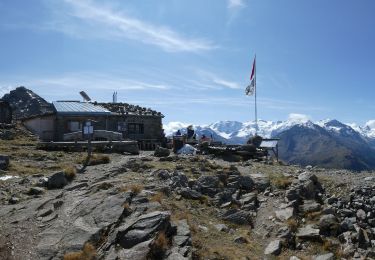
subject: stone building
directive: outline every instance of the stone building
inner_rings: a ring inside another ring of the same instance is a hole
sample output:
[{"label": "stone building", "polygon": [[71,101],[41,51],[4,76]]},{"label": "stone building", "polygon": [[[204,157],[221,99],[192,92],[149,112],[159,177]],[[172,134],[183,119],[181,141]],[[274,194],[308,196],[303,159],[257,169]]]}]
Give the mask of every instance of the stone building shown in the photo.
[{"label": "stone building", "polygon": [[81,132],[85,122],[89,120],[94,122],[94,130],[108,134],[100,136],[100,140],[110,139],[110,132],[116,134],[120,133],[123,139],[137,140],[141,149],[153,149],[162,142],[163,138],[162,119],[164,116],[159,112],[149,109],[124,103],[94,103],[74,101],[57,101],[52,103],[54,112],[27,118],[23,122],[25,126],[39,136],[42,141],[64,141],[69,134],[74,133],[81,137],[80,132]]}]

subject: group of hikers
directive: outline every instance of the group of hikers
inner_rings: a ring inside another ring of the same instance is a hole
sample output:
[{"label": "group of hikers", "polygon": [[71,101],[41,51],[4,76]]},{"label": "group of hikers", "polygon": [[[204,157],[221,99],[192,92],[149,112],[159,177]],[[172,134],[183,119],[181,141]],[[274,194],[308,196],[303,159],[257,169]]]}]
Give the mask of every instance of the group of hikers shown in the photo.
[{"label": "group of hikers", "polygon": [[[176,134],[175,132],[175,136],[179,137],[180,136],[186,136],[186,141],[191,142],[197,141],[197,136],[194,130],[192,125],[191,125],[187,127],[187,131],[186,135],[182,135],[182,134],[180,130],[177,130]],[[207,137],[204,133],[199,139],[199,141],[200,143],[205,142],[209,142],[213,141],[213,137],[212,133],[210,137]]]}]

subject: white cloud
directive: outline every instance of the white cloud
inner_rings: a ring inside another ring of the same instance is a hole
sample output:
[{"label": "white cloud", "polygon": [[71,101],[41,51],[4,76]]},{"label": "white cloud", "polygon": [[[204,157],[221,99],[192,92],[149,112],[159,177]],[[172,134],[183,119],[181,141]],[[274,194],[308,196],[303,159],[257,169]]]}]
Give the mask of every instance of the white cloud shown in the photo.
[{"label": "white cloud", "polygon": [[[66,5],[64,10],[55,11],[56,16],[60,16],[54,21],[50,22],[47,29],[58,30],[67,34],[79,37],[101,37],[107,39],[129,39],[157,46],[166,51],[175,52],[183,51],[190,52],[195,52],[211,50],[217,48],[213,43],[205,39],[193,38],[181,35],[177,32],[165,26],[159,26],[128,16],[128,15],[97,4],[93,1],[85,0],[81,1],[71,0],[63,0]],[[60,17],[65,11],[65,17]],[[65,10],[67,6],[69,11]]]},{"label": "white cloud", "polygon": [[7,86],[0,86],[0,98],[4,96],[4,95],[8,93],[14,89],[16,88],[13,86],[9,86],[9,85]]},{"label": "white cloud", "polygon": [[[164,91],[170,89],[171,87],[163,82],[143,81],[136,79],[131,79],[124,76],[120,76],[111,74],[89,73],[72,73],[60,76],[55,76],[32,78],[18,78],[17,83],[13,82],[11,87],[3,88],[5,89],[0,88],[0,94],[2,90],[7,92],[18,85],[23,85],[29,88],[43,90],[43,92],[37,93],[43,96],[45,95],[50,96],[57,96],[58,98],[62,98],[67,95],[72,95],[72,93],[78,93],[78,91],[83,90],[88,91],[88,93],[101,93],[105,92],[120,91],[124,90],[128,91]],[[7,83],[1,85],[11,85]],[[57,88],[60,91],[56,91]]]},{"label": "white cloud", "polygon": [[166,136],[170,136],[172,135],[180,129],[187,128],[190,124],[179,122],[170,122],[166,124],[163,124],[163,128],[166,135]]},{"label": "white cloud", "polygon": [[116,90],[138,90],[153,89],[164,90],[169,89],[169,86],[163,84],[157,83],[153,83],[145,82],[117,76],[113,75],[100,74],[96,73],[81,73],[79,74],[69,74],[64,76],[58,77],[52,77],[36,80],[32,83],[36,85],[56,87],[75,88],[89,88],[93,90],[103,89]]},{"label": "white cloud", "polygon": [[224,79],[217,75],[213,73],[201,70],[198,70],[197,73],[199,75],[205,80],[208,81],[207,85],[212,85],[212,84],[227,88],[234,89],[240,89],[241,87],[241,85],[239,83],[225,79]]},{"label": "white cloud", "polygon": [[241,87],[238,83],[229,81],[219,78],[213,78],[213,82],[217,84],[228,88],[235,89],[239,89]]},{"label": "white cloud", "polygon": [[228,0],[228,8],[241,8],[246,6],[245,3],[245,1],[243,0]]},{"label": "white cloud", "polygon": [[289,115],[288,119],[289,121],[298,122],[306,122],[310,120],[310,116],[304,114],[292,113],[290,114]]}]

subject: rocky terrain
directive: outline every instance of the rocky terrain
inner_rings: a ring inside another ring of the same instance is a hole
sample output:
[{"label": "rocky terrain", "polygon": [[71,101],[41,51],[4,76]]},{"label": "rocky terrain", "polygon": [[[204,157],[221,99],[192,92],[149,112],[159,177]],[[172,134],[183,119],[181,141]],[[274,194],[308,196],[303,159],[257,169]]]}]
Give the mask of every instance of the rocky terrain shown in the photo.
[{"label": "rocky terrain", "polygon": [[[70,159],[73,169],[64,168],[58,171],[17,172],[17,168],[5,169],[2,174],[19,176],[0,182],[0,259],[265,259],[375,259],[375,178],[372,172],[353,173],[345,170],[337,171],[311,167],[285,166],[274,162],[250,161],[231,163],[209,156],[180,156],[168,155],[168,151],[160,153],[143,152],[137,156],[114,154],[108,155],[109,160],[103,160],[101,164],[89,166],[81,173],[73,170],[82,168],[78,162]],[[13,154],[9,161],[17,160],[17,154]]]}]

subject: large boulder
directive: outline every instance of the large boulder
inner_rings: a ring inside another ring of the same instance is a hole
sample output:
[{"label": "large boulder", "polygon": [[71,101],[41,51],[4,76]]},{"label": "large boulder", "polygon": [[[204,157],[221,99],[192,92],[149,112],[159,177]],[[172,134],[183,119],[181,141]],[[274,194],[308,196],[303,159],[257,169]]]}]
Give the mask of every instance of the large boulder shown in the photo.
[{"label": "large boulder", "polygon": [[52,174],[48,179],[48,183],[47,185],[48,189],[58,189],[62,188],[69,183],[66,177],[64,172],[62,171]]},{"label": "large boulder", "polygon": [[5,155],[0,155],[0,170],[6,170],[8,168],[9,164],[9,156]]},{"label": "large boulder", "polygon": [[320,219],[318,224],[320,231],[321,234],[328,235],[337,235],[337,233],[339,228],[339,224],[337,219],[334,215],[330,214],[326,215],[323,215]]},{"label": "large boulder", "polygon": [[156,235],[158,231],[163,231],[167,234],[171,232],[170,213],[166,212],[156,211],[148,214],[142,215],[130,226],[120,227],[117,234],[116,240],[121,247],[127,249],[131,248],[136,245],[140,243],[144,242],[150,239]]},{"label": "large boulder", "polygon": [[159,157],[168,157],[170,154],[170,150],[166,148],[161,147],[157,147],[154,152],[154,156]]}]

